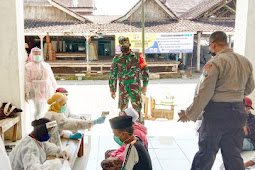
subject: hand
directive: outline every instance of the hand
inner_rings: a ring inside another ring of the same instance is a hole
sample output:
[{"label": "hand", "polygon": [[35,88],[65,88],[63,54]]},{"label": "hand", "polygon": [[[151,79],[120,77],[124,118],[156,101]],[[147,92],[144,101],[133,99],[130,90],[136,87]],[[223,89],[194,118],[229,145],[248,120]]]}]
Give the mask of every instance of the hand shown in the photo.
[{"label": "hand", "polygon": [[144,94],[145,95],[147,91],[147,86],[143,86],[141,89],[142,94]]},{"label": "hand", "polygon": [[68,147],[65,147],[61,152],[61,154],[65,160],[71,159],[70,158],[70,152]]},{"label": "hand", "polygon": [[84,116],[80,116],[80,119],[85,120],[86,120],[86,117]]},{"label": "hand", "polygon": [[248,133],[247,127],[245,125],[243,128],[245,135],[245,137]]},{"label": "hand", "polygon": [[70,134],[70,139],[78,139],[82,138],[82,134],[78,132],[74,134]]},{"label": "hand", "polygon": [[111,92],[111,96],[115,101],[116,94],[115,96],[115,92]]},{"label": "hand", "polygon": [[104,123],[105,119],[105,117],[99,117],[98,119],[94,120],[94,124],[100,124]]},{"label": "hand", "polygon": [[186,122],[190,121],[188,117],[186,116],[186,112],[183,110],[181,110],[181,114],[179,114],[180,120],[179,118],[178,123],[180,121],[185,123]]}]

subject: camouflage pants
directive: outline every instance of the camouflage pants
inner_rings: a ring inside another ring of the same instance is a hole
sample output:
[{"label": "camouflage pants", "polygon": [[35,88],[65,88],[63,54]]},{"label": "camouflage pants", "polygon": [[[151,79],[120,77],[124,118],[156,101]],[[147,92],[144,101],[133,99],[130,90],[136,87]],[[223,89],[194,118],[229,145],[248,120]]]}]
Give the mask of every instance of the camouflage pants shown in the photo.
[{"label": "camouflage pants", "polygon": [[129,101],[131,98],[131,104],[134,109],[139,113],[139,119],[140,121],[140,116],[142,107],[141,90],[141,86],[137,83],[138,84],[133,84],[125,85],[125,86],[122,84],[119,85],[119,107],[121,111],[123,111],[127,108],[128,108]]}]

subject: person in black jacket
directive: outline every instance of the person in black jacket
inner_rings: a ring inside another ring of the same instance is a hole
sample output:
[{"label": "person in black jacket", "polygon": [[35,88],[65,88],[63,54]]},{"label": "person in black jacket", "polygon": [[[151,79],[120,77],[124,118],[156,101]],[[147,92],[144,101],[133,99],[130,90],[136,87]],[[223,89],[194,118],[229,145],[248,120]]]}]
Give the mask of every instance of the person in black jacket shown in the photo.
[{"label": "person in black jacket", "polygon": [[251,112],[251,110],[254,110],[252,106],[252,100],[250,98],[246,97],[244,99],[245,109],[248,114],[246,125],[244,127],[245,137],[243,142],[243,146],[242,150],[247,151],[254,150],[255,148],[255,114],[254,116]]}]

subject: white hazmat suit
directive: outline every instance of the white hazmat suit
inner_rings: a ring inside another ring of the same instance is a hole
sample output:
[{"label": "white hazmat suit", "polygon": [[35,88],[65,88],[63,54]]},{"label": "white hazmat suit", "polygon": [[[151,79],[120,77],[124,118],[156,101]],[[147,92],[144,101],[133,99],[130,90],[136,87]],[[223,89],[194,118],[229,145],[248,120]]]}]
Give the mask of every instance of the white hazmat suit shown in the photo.
[{"label": "white hazmat suit", "polygon": [[41,60],[36,60],[36,57],[33,61],[33,56],[39,56],[34,54],[36,53],[34,52],[40,52],[40,48],[33,48],[31,51],[30,58],[32,58],[32,61],[26,64],[25,68],[26,72],[25,83],[25,92],[26,100],[32,99],[34,103],[35,108],[34,119],[38,119],[44,116],[41,114],[47,112],[47,100],[53,95],[56,88],[57,84],[50,66],[49,64]]},{"label": "white hazmat suit", "polygon": [[57,145],[47,142],[41,142],[37,141],[31,137],[30,136],[26,136],[26,137],[22,139],[12,151],[9,156],[13,170],[58,170],[62,167],[62,163],[59,159],[49,160],[46,161],[46,157],[50,155],[54,155],[62,153],[61,152],[61,148],[56,146]]}]

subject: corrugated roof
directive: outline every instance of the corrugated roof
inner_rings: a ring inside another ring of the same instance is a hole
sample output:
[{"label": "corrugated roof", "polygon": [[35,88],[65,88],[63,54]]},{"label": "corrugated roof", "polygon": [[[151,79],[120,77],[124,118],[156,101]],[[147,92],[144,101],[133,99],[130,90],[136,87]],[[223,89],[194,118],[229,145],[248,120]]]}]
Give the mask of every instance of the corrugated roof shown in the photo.
[{"label": "corrugated roof", "polygon": [[[77,7],[93,8],[94,6],[94,1],[92,0],[77,0],[78,4],[77,2]],[[54,0],[57,2],[66,7],[73,7],[73,0]]]},{"label": "corrugated roof", "polygon": [[[25,33],[26,35],[34,33],[56,33],[67,33],[88,34],[92,32],[100,32],[104,34],[113,35],[116,33],[129,32],[141,32],[141,23],[134,23],[130,26],[130,22],[124,23],[110,23],[106,24],[84,23],[71,21],[61,20],[57,21],[37,20],[25,20]],[[234,21],[223,21],[225,22],[219,21],[197,21],[184,20],[180,21],[174,21],[158,22],[147,22],[145,25],[145,32],[150,33],[156,33],[179,32],[195,32],[199,31],[208,32],[221,31],[230,32],[234,32],[234,25],[235,25]]]},{"label": "corrugated roof", "polygon": [[179,15],[182,14],[186,12],[190,9],[194,7],[205,0],[166,0],[165,5],[169,7],[177,16],[181,16]]},{"label": "corrugated roof", "polygon": [[180,18],[185,19],[196,19],[200,16],[201,16],[205,13],[209,11],[209,10],[218,6],[225,2],[227,0],[208,0],[201,2],[201,3],[187,11],[187,12],[180,16]]}]

